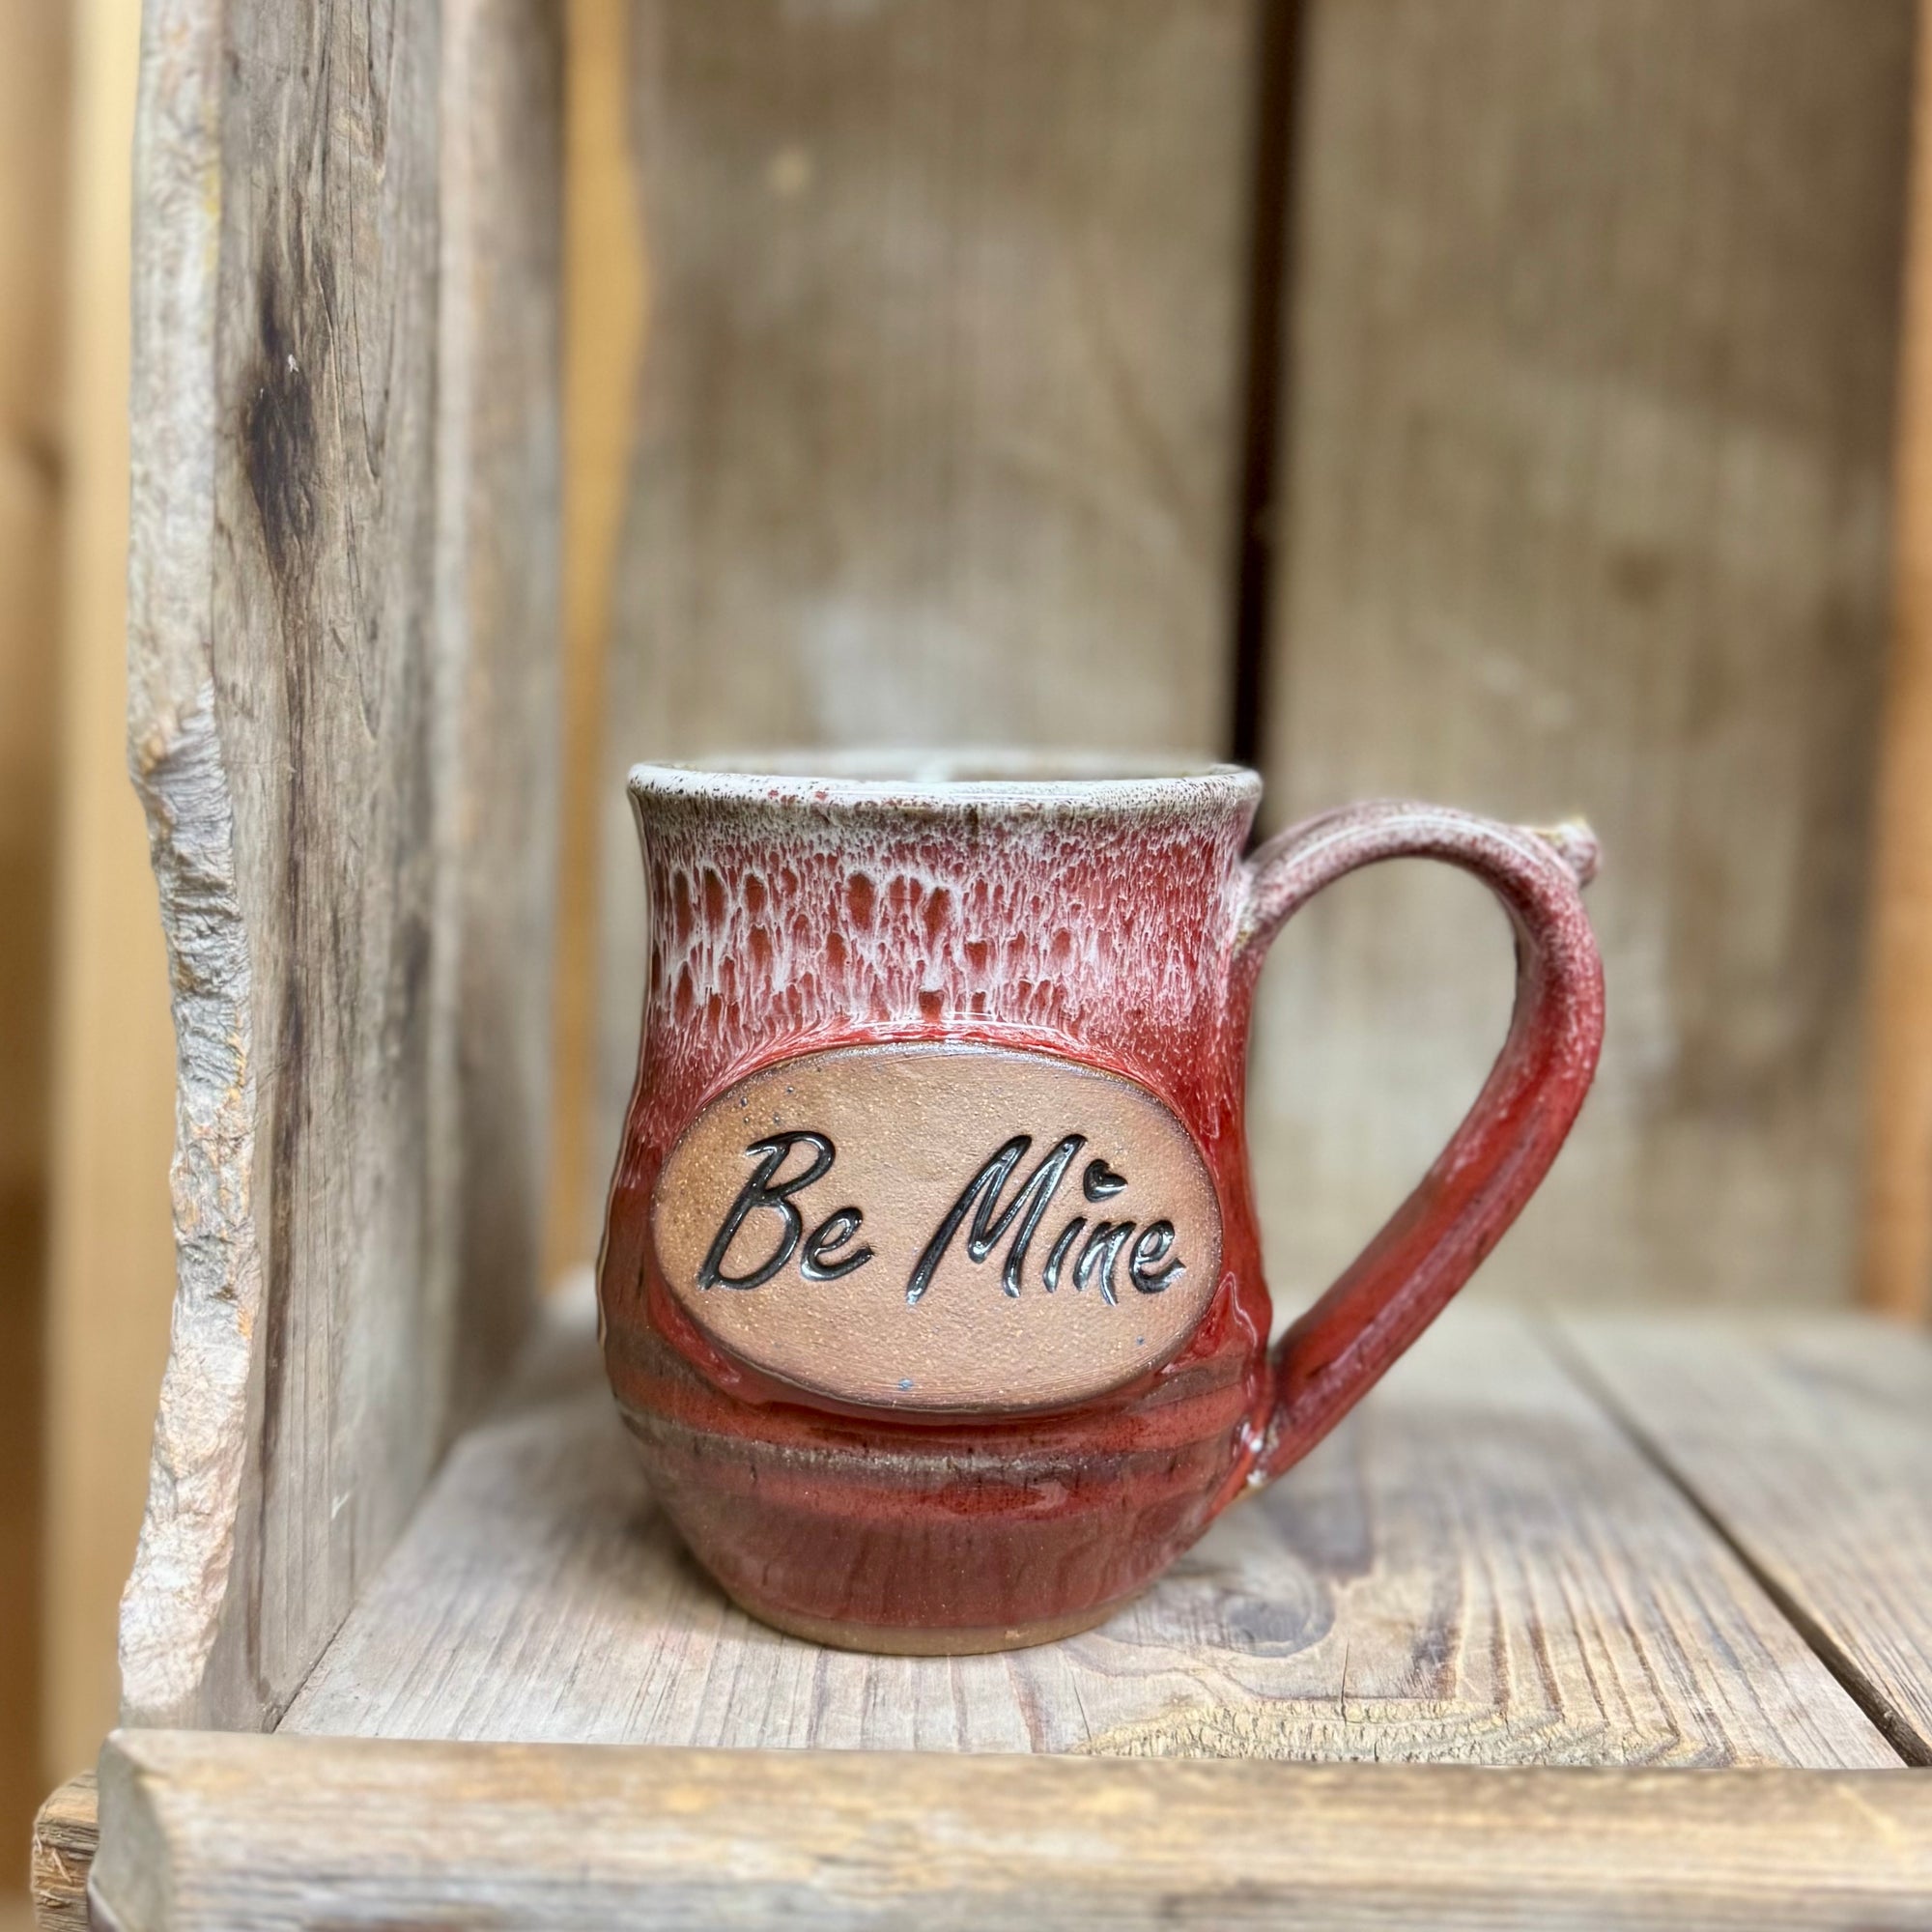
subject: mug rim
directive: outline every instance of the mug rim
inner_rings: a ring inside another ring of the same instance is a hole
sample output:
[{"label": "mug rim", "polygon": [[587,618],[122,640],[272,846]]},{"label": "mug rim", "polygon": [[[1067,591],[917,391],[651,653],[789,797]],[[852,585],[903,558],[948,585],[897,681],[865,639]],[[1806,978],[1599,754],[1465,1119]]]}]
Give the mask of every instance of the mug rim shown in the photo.
[{"label": "mug rim", "polygon": [[1119,753],[1073,749],[971,746],[952,748],[889,747],[861,750],[789,749],[683,760],[648,760],[631,766],[626,783],[630,796],[807,806],[950,807],[1131,810],[1252,805],[1263,792],[1260,774],[1240,764],[1156,752]]}]

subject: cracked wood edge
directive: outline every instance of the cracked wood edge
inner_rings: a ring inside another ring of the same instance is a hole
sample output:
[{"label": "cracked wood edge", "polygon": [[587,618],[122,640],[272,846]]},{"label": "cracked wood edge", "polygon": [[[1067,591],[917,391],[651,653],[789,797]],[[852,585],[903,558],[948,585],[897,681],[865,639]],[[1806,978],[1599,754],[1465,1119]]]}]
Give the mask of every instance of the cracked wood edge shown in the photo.
[{"label": "cracked wood edge", "polygon": [[124,1709],[132,1716],[188,1715],[227,1592],[247,1448],[250,1341],[261,1299],[261,1264],[252,1206],[256,1107],[250,967],[237,887],[233,818],[216,746],[210,599],[214,565],[217,427],[214,345],[220,218],[220,12],[203,0],[156,0],[145,12],[136,144],[128,673],[130,763],[147,816],[168,948],[178,1066],[176,1147],[171,1172],[178,1271],[172,1341],[155,1431],[148,1505],[120,1625]]},{"label": "cracked wood edge", "polygon": [[555,710],[557,21],[544,0],[406,0],[396,9],[156,0],[146,15],[137,142],[129,738],[167,928],[180,1078],[173,1177],[179,1285],[141,1543],[122,1611],[124,1712],[132,1720],[271,1724],[400,1527],[451,1430],[501,1375],[534,1293],[541,1217]]},{"label": "cracked wood edge", "polygon": [[97,1774],[90,1771],[68,1780],[47,1798],[35,1820],[30,1853],[29,1889],[37,1932],[89,1932],[86,1885],[99,1844]]},{"label": "cracked wood edge", "polygon": [[1030,1925],[1136,1927],[1187,1922],[1443,1925],[1923,1927],[1932,1883],[1932,1781],[1893,1773],[1558,1771],[524,1746],[496,1747],[124,1731],[109,1739],[101,1763],[102,1849],[89,1887],[98,1923],[119,1932],[221,1932],[501,1922],[537,1928],[650,1920],[689,1928]]}]

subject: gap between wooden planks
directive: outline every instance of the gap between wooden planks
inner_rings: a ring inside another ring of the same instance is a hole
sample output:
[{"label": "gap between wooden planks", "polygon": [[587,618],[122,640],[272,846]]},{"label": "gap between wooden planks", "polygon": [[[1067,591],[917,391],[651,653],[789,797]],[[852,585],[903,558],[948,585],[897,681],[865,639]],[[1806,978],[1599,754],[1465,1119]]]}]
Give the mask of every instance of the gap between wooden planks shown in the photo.
[{"label": "gap between wooden planks", "polygon": [[1932,1344],[1881,1321],[1786,1315],[1743,1320],[1599,1318],[1563,1323],[1556,1331],[1560,1352],[1683,1489],[1908,1763],[1932,1766]]}]

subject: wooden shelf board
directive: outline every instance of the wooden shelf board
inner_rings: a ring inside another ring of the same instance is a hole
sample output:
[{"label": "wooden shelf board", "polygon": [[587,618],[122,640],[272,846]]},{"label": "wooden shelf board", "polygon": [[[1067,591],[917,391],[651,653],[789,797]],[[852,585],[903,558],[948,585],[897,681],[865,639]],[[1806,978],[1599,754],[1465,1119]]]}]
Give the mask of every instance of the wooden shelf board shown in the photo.
[{"label": "wooden shelf board", "polygon": [[1788,1316],[1660,1321],[1616,1317],[1566,1321],[1558,1332],[1569,1360],[1661,1463],[1669,1468],[1739,1550],[1785,1612],[1912,1763],[1932,1766],[1932,1336],[1878,1320]]},{"label": "wooden shelf board", "polygon": [[1907,1774],[1342,1766],[528,1746],[514,1747],[121,1731],[102,1757],[103,1843],[93,1896],[105,1932],[260,1932],[263,1927],[673,1925],[686,1928],[1056,1927],[1214,1926],[1645,1928],[1922,1927],[1932,1886],[1932,1782]]},{"label": "wooden shelf board", "polygon": [[1455,1309],[1335,1438],[1272,1491],[1234,1510],[1156,1589],[1094,1633],[1032,1651],[971,1659],[890,1659],[831,1652],[771,1633],[730,1606],[688,1558],[652,1503],[611,1406],[582,1311],[545,1340],[517,1403],[457,1444],[413,1521],[283,1718],[284,1732],[451,1741],[1541,1764],[1888,1768],[1897,1756],[1710,1524],[1514,1313]]},{"label": "wooden shelf board", "polygon": [[[582,1303],[555,1311],[499,1411],[458,1442],[411,1525],[286,1715],[280,1736],[122,1731],[103,1754],[95,1922],[120,1932],[225,1932],[246,1924],[603,1923],[641,1913],[691,1926],[1162,1922],[1160,1915],[1331,1924],[1920,1925],[1932,1891],[1932,1783],[1902,1769],[1921,1757],[1932,1531],[1924,1506],[1932,1343],[1869,1321],[1619,1320],[1545,1329],[1508,1311],[1453,1309],[1334,1440],[1272,1491],[1235,1511],[1146,1599],[1088,1636],[995,1659],[876,1659],[820,1650],[766,1632],[723,1602],[658,1518],[609,1405]],[[75,1785],[49,1802],[42,1840],[61,1849],[43,1924],[77,1923],[94,1793]],[[1268,1759],[1409,1759],[1407,1764],[1225,1762]]]}]

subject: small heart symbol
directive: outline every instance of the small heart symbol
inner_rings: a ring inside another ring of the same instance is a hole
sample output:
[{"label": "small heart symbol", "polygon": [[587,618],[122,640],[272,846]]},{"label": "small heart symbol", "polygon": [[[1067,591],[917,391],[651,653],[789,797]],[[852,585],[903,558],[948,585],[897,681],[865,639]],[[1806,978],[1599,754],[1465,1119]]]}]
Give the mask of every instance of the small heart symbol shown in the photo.
[{"label": "small heart symbol", "polygon": [[1097,1203],[1120,1192],[1128,1184],[1126,1177],[1111,1169],[1103,1159],[1095,1158],[1088,1163],[1083,1175],[1083,1191],[1088,1202]]}]

